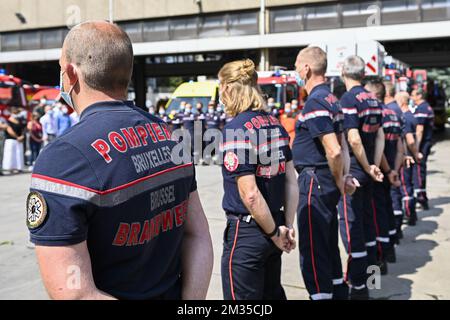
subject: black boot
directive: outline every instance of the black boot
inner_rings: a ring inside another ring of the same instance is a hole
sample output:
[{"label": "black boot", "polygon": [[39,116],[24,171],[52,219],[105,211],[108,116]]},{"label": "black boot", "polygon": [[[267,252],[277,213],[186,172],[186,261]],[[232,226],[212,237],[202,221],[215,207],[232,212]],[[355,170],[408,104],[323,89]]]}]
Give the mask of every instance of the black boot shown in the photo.
[{"label": "black boot", "polygon": [[396,263],[396,256],[395,247],[393,246],[386,250],[385,251],[385,258],[388,263]]},{"label": "black boot", "polygon": [[351,288],[350,293],[350,300],[369,300],[369,294],[368,289],[369,288],[365,287],[361,289],[359,289]]},{"label": "black boot", "polygon": [[348,300],[349,298],[349,288],[346,282],[343,283],[338,285],[334,285],[333,288],[333,300]]},{"label": "black boot", "polygon": [[377,261],[377,265],[380,269],[381,276],[382,275],[386,275],[388,272],[388,266],[386,260],[382,259],[384,260],[379,260]]}]

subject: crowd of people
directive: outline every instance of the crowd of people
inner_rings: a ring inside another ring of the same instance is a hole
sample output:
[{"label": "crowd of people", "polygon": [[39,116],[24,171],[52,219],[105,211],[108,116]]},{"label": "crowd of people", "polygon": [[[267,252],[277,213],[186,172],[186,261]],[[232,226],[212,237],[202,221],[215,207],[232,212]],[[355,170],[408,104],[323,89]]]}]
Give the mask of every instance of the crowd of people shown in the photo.
[{"label": "crowd of people", "polygon": [[31,113],[24,108],[12,106],[8,108],[9,114],[7,118],[0,117],[0,174],[7,173],[20,173],[29,169],[31,170],[42,148],[59,136],[63,135],[65,132],[79,121],[77,114],[73,113],[69,114],[69,110],[67,106],[59,102],[52,102],[42,99],[33,109]]},{"label": "crowd of people", "polygon": [[[419,86],[410,92],[396,92],[392,84],[379,81],[365,82],[365,63],[360,56],[347,56],[341,68],[346,91],[339,99],[332,93],[326,77],[327,55],[321,48],[313,46],[301,50],[295,60],[296,82],[309,94],[301,109],[297,100],[286,103],[282,110],[274,108],[274,100],[266,101],[258,85],[258,76],[253,61],[246,59],[227,63],[218,71],[220,107],[211,102],[205,109],[202,104],[181,103],[178,110],[158,109],[159,120],[126,99],[133,68],[133,47],[128,35],[116,25],[103,21],[89,21],[72,28],[65,39],[61,54],[61,96],[83,119],[68,134],[62,135],[42,151],[34,167],[27,203],[27,225],[36,250],[42,278],[50,297],[57,299],[206,299],[213,267],[213,248],[208,223],[198,191],[195,165],[190,153],[186,159],[174,159],[180,145],[173,137],[179,127],[191,132],[191,139],[209,129],[222,128],[221,148],[223,187],[222,208],[226,217],[221,264],[222,291],[225,299],[240,300],[287,299],[281,281],[281,255],[295,250],[298,233],[300,259],[299,263],[306,289],[312,300],[339,299],[369,299],[370,267],[378,267],[382,275],[388,272],[388,263],[396,263],[396,246],[400,244],[404,223],[413,226],[417,223],[416,200],[425,211],[429,207],[426,192],[426,163],[432,144],[433,110],[425,100],[425,93]],[[30,131],[42,125],[42,140],[50,141],[60,133],[56,115],[53,109],[45,107],[46,114],[38,121],[34,118]],[[68,287],[66,269],[80,265],[82,280],[76,291]],[[23,131],[17,131],[19,111],[15,110],[5,129],[20,144],[24,139]],[[339,233],[348,257],[344,267],[339,250]],[[220,186],[208,185],[212,190],[219,192]]]}]

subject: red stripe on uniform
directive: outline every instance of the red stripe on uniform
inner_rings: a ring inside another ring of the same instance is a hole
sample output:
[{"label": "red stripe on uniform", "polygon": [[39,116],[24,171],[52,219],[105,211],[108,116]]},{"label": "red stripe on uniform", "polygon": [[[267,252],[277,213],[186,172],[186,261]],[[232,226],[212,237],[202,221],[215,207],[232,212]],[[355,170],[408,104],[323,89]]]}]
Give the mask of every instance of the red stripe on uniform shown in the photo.
[{"label": "red stripe on uniform", "polygon": [[311,252],[312,264],[314,276],[315,283],[317,291],[317,293],[320,293],[320,289],[317,277],[317,272],[315,263],[314,252],[313,240],[312,227],[311,206],[311,199],[313,184],[314,180],[315,179],[311,178],[309,194],[308,195],[308,212],[309,224],[310,242]]},{"label": "red stripe on uniform", "polygon": [[236,230],[233,245],[230,255],[229,264],[229,272],[230,284],[231,290],[232,300],[236,300],[234,292],[233,280],[232,271],[232,260],[233,256],[237,241],[237,239],[239,228],[240,221],[238,219],[236,226]]}]

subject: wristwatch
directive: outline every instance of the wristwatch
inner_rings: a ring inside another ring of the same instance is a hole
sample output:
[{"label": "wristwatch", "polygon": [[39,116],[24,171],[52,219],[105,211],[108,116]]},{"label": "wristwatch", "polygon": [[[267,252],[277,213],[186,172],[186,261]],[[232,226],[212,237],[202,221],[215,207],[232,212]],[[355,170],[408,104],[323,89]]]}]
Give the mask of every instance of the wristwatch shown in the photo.
[{"label": "wristwatch", "polygon": [[279,227],[277,226],[275,226],[275,229],[269,234],[265,234],[270,238],[271,238],[276,235],[279,236]]}]

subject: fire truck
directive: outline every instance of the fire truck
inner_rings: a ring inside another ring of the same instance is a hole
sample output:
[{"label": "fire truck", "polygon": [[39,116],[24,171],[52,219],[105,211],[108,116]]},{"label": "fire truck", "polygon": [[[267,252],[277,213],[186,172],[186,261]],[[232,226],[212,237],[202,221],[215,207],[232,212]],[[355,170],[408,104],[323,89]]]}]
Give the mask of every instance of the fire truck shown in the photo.
[{"label": "fire truck", "polygon": [[274,67],[274,71],[262,71],[258,72],[258,83],[261,89],[267,98],[274,98],[276,107],[283,109],[285,103],[290,102],[295,99],[301,102],[305,96],[305,92],[297,84],[294,71],[288,71],[281,67]]},{"label": "fire truck", "polygon": [[59,89],[53,87],[36,85],[12,75],[8,75],[4,69],[0,69],[0,117],[7,119],[10,114],[8,108],[9,107],[13,106],[25,108],[29,113],[28,117],[30,117],[32,109],[38,104],[40,97],[44,98],[48,101],[56,100],[59,95]]},{"label": "fire truck", "polygon": [[5,70],[0,70],[0,117],[7,118],[10,116],[8,109],[9,106],[26,107],[27,105],[26,95],[25,91],[23,87],[23,83],[22,79],[6,74]]}]

